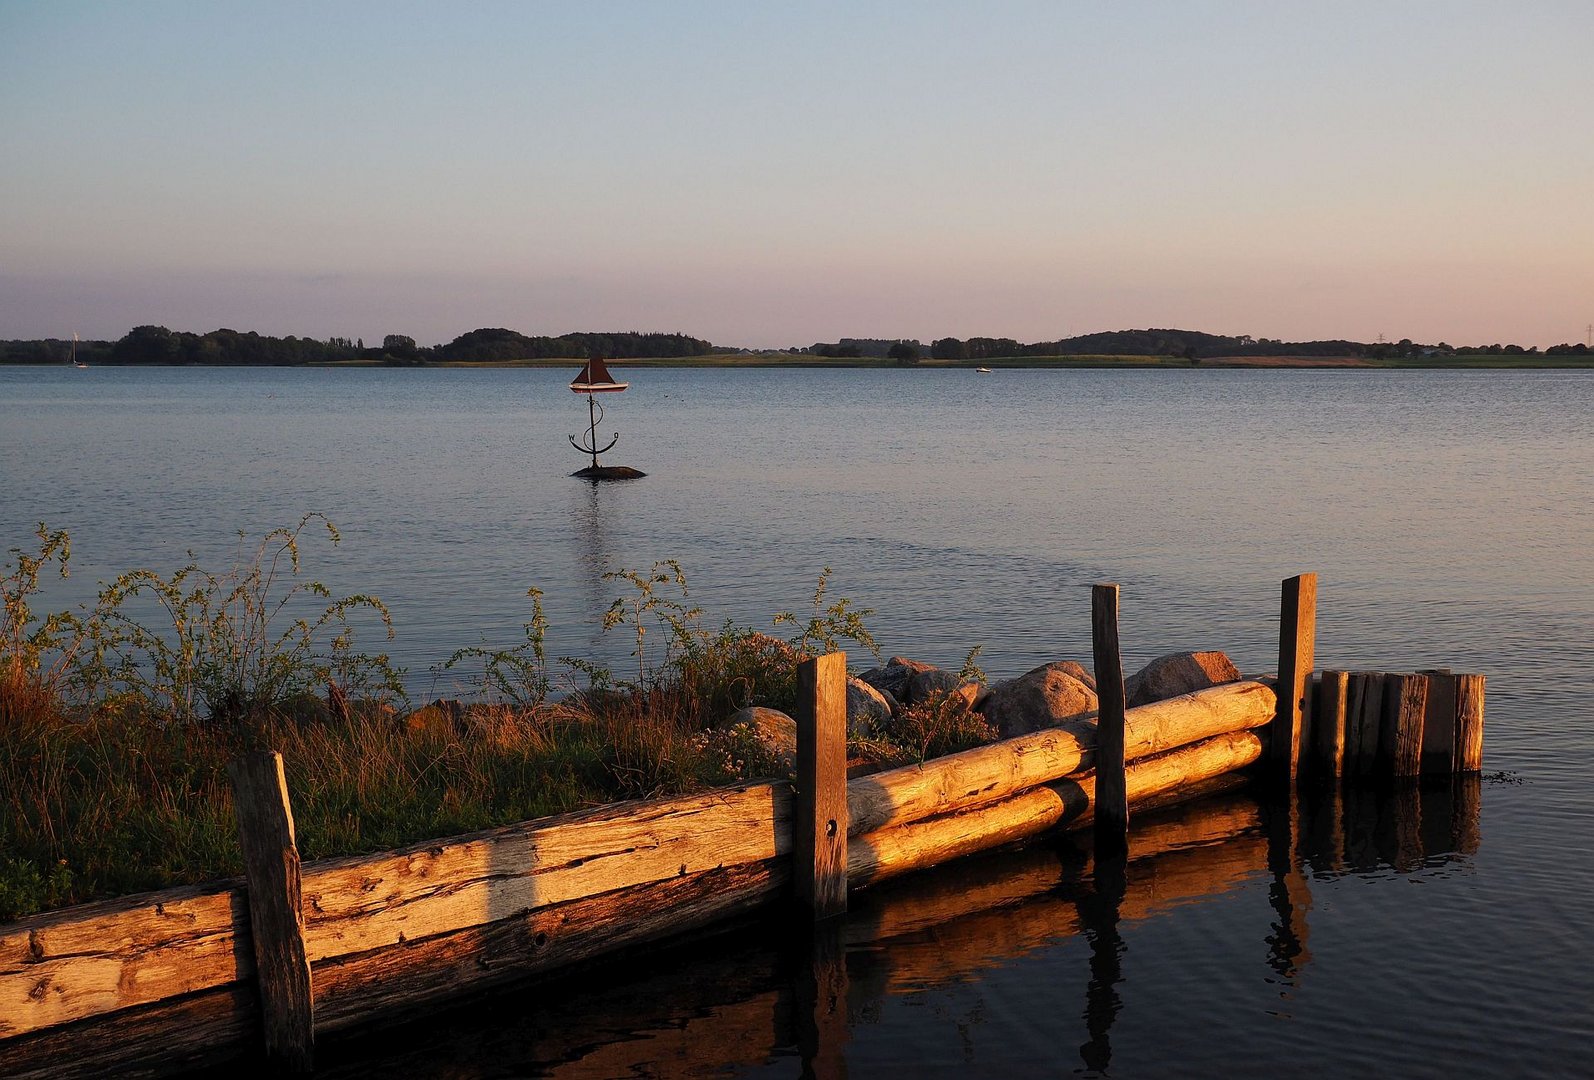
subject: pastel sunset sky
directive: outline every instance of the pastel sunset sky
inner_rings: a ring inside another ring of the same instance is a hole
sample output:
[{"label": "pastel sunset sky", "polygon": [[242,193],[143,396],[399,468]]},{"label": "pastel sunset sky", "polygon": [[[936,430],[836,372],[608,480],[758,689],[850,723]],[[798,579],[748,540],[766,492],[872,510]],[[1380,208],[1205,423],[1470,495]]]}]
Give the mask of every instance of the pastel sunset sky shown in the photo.
[{"label": "pastel sunset sky", "polygon": [[784,346],[853,337],[1013,336],[1025,341],[1145,325],[1273,337],[1540,345],[1581,340],[1594,316],[1594,3],[1584,0],[1381,2],[696,3],[106,2],[0,0],[0,337],[116,337],[139,323],[376,340],[391,332],[434,343],[484,325],[552,335],[577,330],[680,330],[727,345]]}]

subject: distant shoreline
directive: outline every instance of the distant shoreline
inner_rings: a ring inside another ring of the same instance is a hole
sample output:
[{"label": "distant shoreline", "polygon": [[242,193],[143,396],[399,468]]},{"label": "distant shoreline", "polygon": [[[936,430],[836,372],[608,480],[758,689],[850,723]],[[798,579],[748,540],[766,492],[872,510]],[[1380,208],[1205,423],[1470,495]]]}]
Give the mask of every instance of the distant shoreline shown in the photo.
[{"label": "distant shoreline", "polygon": [[[773,352],[609,359],[610,367],[673,368],[868,368],[910,370],[973,370],[982,367],[998,370],[1077,368],[1086,369],[1142,368],[1397,369],[1457,370],[1524,369],[1594,369],[1594,355],[1461,354],[1420,358],[1394,358],[1287,356],[1205,357],[1195,361],[1168,355],[1090,355],[1034,356],[964,360],[923,359],[907,364],[884,358],[836,358],[817,355]],[[102,361],[90,367],[195,367],[218,368],[297,367],[334,368],[581,368],[586,358],[543,358],[501,361],[423,361],[400,365],[365,359],[297,364],[120,364]],[[1,361],[0,367],[59,367],[64,365]]]}]

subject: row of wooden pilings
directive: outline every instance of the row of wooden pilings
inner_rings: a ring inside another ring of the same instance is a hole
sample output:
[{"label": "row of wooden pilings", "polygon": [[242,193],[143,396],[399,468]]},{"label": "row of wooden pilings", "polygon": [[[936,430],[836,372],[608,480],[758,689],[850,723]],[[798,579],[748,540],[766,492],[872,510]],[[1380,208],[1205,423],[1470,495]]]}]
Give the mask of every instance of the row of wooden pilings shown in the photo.
[{"label": "row of wooden pilings", "polygon": [[[1424,774],[1476,773],[1481,766],[1485,677],[1437,670],[1408,674],[1327,670],[1314,679],[1317,575],[1308,573],[1281,582],[1277,715],[1269,729],[1269,774],[1284,786],[1293,786],[1300,776],[1329,781],[1353,778],[1408,780]],[[835,652],[804,663],[799,670],[795,867],[797,898],[817,921],[845,912],[847,903],[846,656]],[[1099,710],[1096,745],[1093,838],[1097,863],[1108,863],[1127,854],[1128,812],[1125,751],[1126,696],[1119,638],[1119,585],[1109,583],[1092,586],[1092,641]]]}]

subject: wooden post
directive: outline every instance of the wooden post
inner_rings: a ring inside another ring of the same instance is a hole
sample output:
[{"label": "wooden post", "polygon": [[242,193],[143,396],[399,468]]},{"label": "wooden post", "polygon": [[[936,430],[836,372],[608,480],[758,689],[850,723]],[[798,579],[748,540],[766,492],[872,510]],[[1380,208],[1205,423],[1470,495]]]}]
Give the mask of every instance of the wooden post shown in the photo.
[{"label": "wooden post", "polygon": [[1349,673],[1342,671],[1327,670],[1322,673],[1313,707],[1311,730],[1312,736],[1312,769],[1321,777],[1339,779],[1344,773],[1347,737],[1347,709],[1349,685]]},{"label": "wooden post", "polygon": [[1390,774],[1397,778],[1417,777],[1421,771],[1424,719],[1427,706],[1428,678],[1419,674],[1389,675],[1385,693],[1385,722],[1383,746],[1388,748],[1387,767]]},{"label": "wooden post", "polygon": [[1428,694],[1423,726],[1421,771],[1425,774],[1449,774],[1455,772],[1456,734],[1457,678],[1447,670],[1429,670],[1421,673],[1428,677]]},{"label": "wooden post", "polygon": [[797,900],[811,911],[815,922],[847,911],[847,844],[848,820],[846,760],[846,653],[834,652],[804,662],[798,667],[796,811],[793,854]]},{"label": "wooden post", "polygon": [[1092,628],[1094,667],[1099,705],[1095,771],[1094,845],[1097,863],[1126,856],[1128,819],[1125,756],[1126,697],[1123,677],[1118,629],[1119,587],[1115,584],[1099,584],[1092,587]]},{"label": "wooden post", "polygon": [[1350,772],[1355,776],[1366,777],[1372,774],[1377,767],[1385,676],[1376,672],[1356,672],[1351,675],[1349,682],[1349,698],[1347,708],[1347,752],[1351,760]]},{"label": "wooden post", "polygon": [[1485,679],[1483,675],[1472,674],[1457,676],[1456,740],[1457,752],[1457,770],[1461,772],[1477,772],[1481,770],[1483,741]]},{"label": "wooden post", "polygon": [[229,766],[247,883],[248,908],[268,1061],[295,1073],[313,1070],[313,1004],[310,966],[307,958],[301,902],[300,860],[280,753],[255,750],[239,756]]},{"label": "wooden post", "polygon": [[1301,736],[1309,714],[1310,705],[1307,694],[1314,662],[1317,581],[1315,574],[1303,574],[1284,580],[1281,589],[1281,613],[1277,694],[1278,712],[1271,730],[1271,754],[1276,775],[1281,779],[1293,782],[1298,774],[1301,754]]}]

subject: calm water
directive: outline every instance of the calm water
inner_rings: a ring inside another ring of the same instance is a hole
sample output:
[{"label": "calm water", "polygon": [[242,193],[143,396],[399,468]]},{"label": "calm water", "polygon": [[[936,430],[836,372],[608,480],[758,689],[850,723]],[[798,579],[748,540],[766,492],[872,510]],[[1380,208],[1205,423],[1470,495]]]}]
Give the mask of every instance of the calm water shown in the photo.
[{"label": "calm water", "polygon": [[73,533],[75,577],[52,585],[44,606],[75,604],[120,569],[225,563],[237,539],[320,509],[342,528],[342,547],[311,546],[306,566],[335,589],[381,595],[399,623],[392,649],[417,697],[458,689],[429,669],[458,646],[516,641],[529,584],[547,591],[551,651],[628,664],[629,643],[595,630],[614,591],[601,574],[676,557],[710,619],[756,624],[805,603],[822,566],[835,568],[831,592],[877,610],[869,621],[885,650],[955,666],[974,643],[993,678],[1089,651],[1088,584],[1121,582],[1126,667],[1173,648],[1224,648],[1248,672],[1274,665],[1279,579],[1309,569],[1320,574],[1319,666],[1407,669],[1440,665],[1489,675],[1486,770],[1505,773],[1472,792],[1426,792],[1420,802],[1305,805],[1295,843],[1279,841],[1285,810],[1236,795],[1180,816],[1143,841],[1116,920],[1103,910],[1070,848],[1043,845],[930,873],[867,896],[845,926],[845,1022],[814,1036],[799,987],[806,964],[745,934],[641,970],[500,999],[401,1038],[344,1048],[349,1071],[403,1065],[458,1074],[797,1074],[806,1058],[863,1075],[1109,1073],[1117,1075],[1584,1073],[1593,1047],[1594,794],[1594,372],[1190,371],[1104,372],[638,371],[601,430],[622,434],[608,460],[648,470],[647,480],[594,488],[566,475],[583,462],[564,440],[586,423],[561,371],[0,370],[0,545],[25,546],[38,519]]}]

